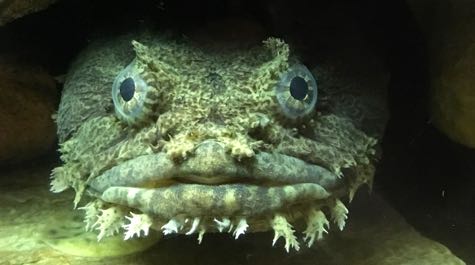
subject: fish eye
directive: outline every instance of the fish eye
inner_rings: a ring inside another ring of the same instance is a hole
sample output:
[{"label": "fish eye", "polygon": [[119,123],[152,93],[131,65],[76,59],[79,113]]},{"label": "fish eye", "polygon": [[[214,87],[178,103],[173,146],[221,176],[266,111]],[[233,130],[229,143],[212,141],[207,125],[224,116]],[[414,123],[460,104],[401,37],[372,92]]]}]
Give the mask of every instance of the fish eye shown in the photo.
[{"label": "fish eye", "polygon": [[318,94],[316,81],[311,72],[303,64],[298,64],[293,66],[287,71],[281,77],[275,88],[276,97],[282,111],[286,117],[293,119],[306,116],[314,110],[317,100],[317,94]]},{"label": "fish eye", "polygon": [[153,110],[157,100],[157,90],[151,86],[140,76],[138,67],[135,60],[117,75],[113,83],[112,90],[112,98],[117,116],[123,121],[129,124],[136,124],[147,119],[153,115]]}]

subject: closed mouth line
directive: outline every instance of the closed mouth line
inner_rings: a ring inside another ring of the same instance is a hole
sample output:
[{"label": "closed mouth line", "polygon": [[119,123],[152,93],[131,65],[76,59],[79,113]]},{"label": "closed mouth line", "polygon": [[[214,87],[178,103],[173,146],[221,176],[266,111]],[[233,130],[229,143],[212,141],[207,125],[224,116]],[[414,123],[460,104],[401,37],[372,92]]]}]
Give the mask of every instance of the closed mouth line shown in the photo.
[{"label": "closed mouth line", "polygon": [[308,163],[300,159],[283,154],[262,152],[258,153],[251,159],[245,162],[237,162],[228,154],[215,148],[217,144],[212,140],[199,146],[205,150],[196,149],[195,155],[178,164],[168,157],[166,153],[161,153],[145,155],[129,160],[110,169],[89,181],[88,186],[97,192],[101,193],[111,186],[134,187],[155,187],[166,186],[176,183],[184,183],[213,185],[229,183],[243,183],[270,185],[309,183],[317,184],[326,189],[332,189],[341,185],[342,179],[335,174],[320,166]]}]

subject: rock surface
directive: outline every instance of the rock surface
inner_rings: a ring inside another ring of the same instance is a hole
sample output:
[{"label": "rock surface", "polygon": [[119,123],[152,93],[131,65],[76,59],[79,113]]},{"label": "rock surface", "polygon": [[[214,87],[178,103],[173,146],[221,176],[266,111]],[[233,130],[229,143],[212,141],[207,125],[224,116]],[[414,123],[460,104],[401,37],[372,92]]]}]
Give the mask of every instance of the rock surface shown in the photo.
[{"label": "rock surface", "polygon": [[474,14],[475,2],[463,0],[434,1],[426,0],[408,0],[425,36],[428,41],[429,55],[429,61],[432,95],[432,112],[433,120],[437,127],[455,141],[475,149],[475,18]]},{"label": "rock surface", "polygon": [[51,117],[57,106],[58,97],[57,95],[56,84],[53,78],[40,68],[26,64],[12,62],[12,60],[7,60],[1,59],[0,65],[0,165],[10,163],[23,161],[38,156],[54,147],[55,139],[55,125]]},{"label": "rock surface", "polygon": [[36,12],[42,10],[46,8],[53,3],[57,1],[55,0],[0,0],[0,26],[1,26],[13,20],[21,17],[30,13]]},{"label": "rock surface", "polygon": [[[122,257],[108,258],[89,258],[67,255],[56,251],[46,246],[42,237],[46,228],[65,226],[69,215],[73,215],[71,201],[72,193],[51,194],[47,189],[47,184],[50,166],[42,166],[42,168],[18,171],[0,176],[0,198],[2,213],[0,217],[0,264],[10,265],[29,264],[57,264],[88,265],[113,264],[121,265],[130,264],[217,264],[221,265],[242,264],[305,264],[338,265],[350,264],[355,265],[457,265],[465,263],[455,256],[444,246],[421,235],[405,222],[401,216],[376,195],[369,196],[362,192],[356,196],[355,201],[351,204],[349,222],[343,232],[333,231],[323,240],[310,249],[303,246],[300,252],[285,253],[282,242],[278,242],[276,247],[271,247],[273,233],[248,234],[235,241],[231,235],[205,234],[202,244],[198,245],[195,236],[183,236],[171,237],[161,241],[145,252]],[[94,240],[88,244],[95,244]]]}]

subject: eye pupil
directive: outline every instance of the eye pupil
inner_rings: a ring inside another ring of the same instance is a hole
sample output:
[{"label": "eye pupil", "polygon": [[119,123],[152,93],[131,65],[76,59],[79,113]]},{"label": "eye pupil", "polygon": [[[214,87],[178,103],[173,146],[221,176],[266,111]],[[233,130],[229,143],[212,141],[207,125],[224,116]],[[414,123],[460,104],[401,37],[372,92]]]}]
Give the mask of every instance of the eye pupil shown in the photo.
[{"label": "eye pupil", "polygon": [[295,76],[291,81],[290,86],[290,93],[293,98],[297,100],[303,100],[307,97],[309,89],[308,90],[308,85],[305,79],[299,76]]},{"label": "eye pupil", "polygon": [[133,79],[133,78],[130,77],[122,81],[119,88],[119,92],[123,100],[127,102],[131,100],[133,98],[135,91],[135,83]]}]

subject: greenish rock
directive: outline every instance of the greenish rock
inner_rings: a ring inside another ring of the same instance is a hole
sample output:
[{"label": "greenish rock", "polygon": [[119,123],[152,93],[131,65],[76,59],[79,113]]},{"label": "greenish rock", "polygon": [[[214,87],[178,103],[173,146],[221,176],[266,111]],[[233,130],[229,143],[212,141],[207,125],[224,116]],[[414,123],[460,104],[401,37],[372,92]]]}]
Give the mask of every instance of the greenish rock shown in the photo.
[{"label": "greenish rock", "polygon": [[37,0],[33,1],[13,0],[0,0],[0,26],[31,13],[33,13],[45,9],[50,5],[56,2],[58,0]]},{"label": "greenish rock", "polygon": [[56,140],[55,129],[55,125],[51,118],[56,108],[58,99],[58,93],[54,79],[43,69],[39,66],[20,62],[10,55],[4,55],[0,61],[0,104],[0,165],[19,163],[39,156],[54,149]]},{"label": "greenish rock", "polygon": [[455,0],[434,2],[432,1],[408,0],[409,3],[425,37],[428,41],[429,55],[429,68],[431,83],[431,110],[433,123],[444,133],[454,141],[475,149],[475,88],[475,63],[475,19],[473,15],[475,5],[474,1]]},{"label": "greenish rock", "polygon": [[122,256],[143,251],[147,249],[157,242],[163,236],[158,231],[153,231],[146,237],[124,240],[123,235],[117,235],[106,238],[100,241],[97,240],[97,233],[90,231],[85,231],[84,224],[82,221],[82,217],[77,214],[70,219],[61,219],[58,224],[51,224],[49,228],[44,231],[40,239],[50,247],[62,253],[74,256],[89,257],[105,257]]}]

